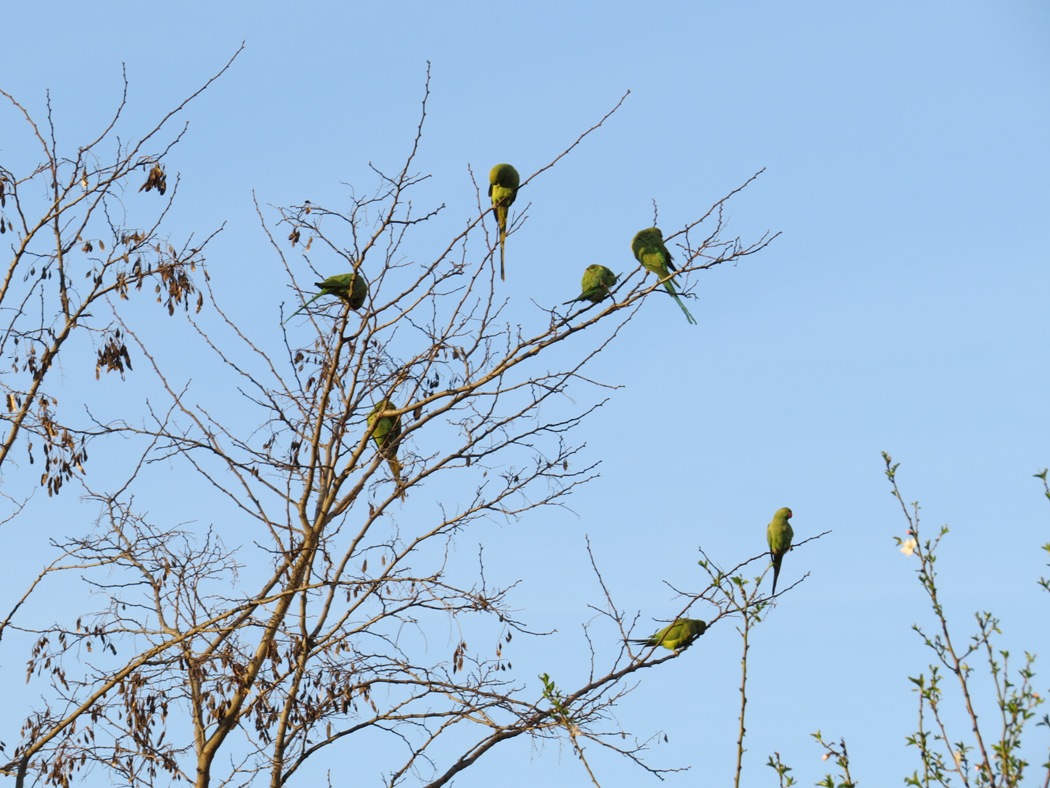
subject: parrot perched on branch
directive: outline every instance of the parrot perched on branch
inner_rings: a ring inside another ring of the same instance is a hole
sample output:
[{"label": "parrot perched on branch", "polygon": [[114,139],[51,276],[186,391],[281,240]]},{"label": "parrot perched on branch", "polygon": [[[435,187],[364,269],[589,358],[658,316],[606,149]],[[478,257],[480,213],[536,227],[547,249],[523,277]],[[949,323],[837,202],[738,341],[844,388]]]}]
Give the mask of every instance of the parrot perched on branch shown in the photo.
[{"label": "parrot perched on branch", "polygon": [[585,300],[593,303],[597,303],[609,296],[611,288],[616,284],[618,277],[608,268],[602,265],[594,264],[587,267],[583,275],[581,285],[582,293],[576,298],[564,303],[569,304]]},{"label": "parrot perched on branch", "polygon": [[333,295],[348,303],[352,309],[357,310],[362,307],[368,294],[368,284],[361,272],[348,272],[348,273],[330,276],[321,282],[314,283],[316,287],[320,288],[320,292],[307,301],[284,321],[285,323],[293,317],[304,310],[310,303],[325,295]]},{"label": "parrot perched on branch", "polygon": [[500,250],[500,266],[501,280],[505,280],[504,260],[509,208],[515,200],[520,183],[520,175],[512,165],[505,163],[499,163],[490,170],[488,195],[491,199],[493,210],[498,226]]},{"label": "parrot perched on branch", "polygon": [[706,622],[695,619],[684,618],[677,620],[670,625],[657,632],[649,638],[639,639],[630,639],[631,643],[644,646],[660,646],[676,652],[683,650],[693,643],[695,639],[704,634],[707,628]]},{"label": "parrot perched on branch", "polygon": [[671,280],[667,279],[671,271],[677,270],[672,261],[671,255],[664,244],[661,230],[655,227],[651,227],[638,232],[632,240],[632,250],[636,258],[645,269],[656,274],[659,278],[665,280],[663,284],[666,290],[670,293],[684,313],[690,325],[697,323],[680,298]]},{"label": "parrot perched on branch", "polygon": [[401,436],[401,416],[386,416],[385,412],[397,410],[389,399],[382,399],[373,409],[367,419],[367,426],[372,432],[372,437],[379,449],[380,456],[387,460],[395,482],[400,492],[400,496],[404,501],[405,495],[402,485],[402,466],[397,457]]},{"label": "parrot perched on branch", "polygon": [[767,538],[774,571],[772,596],[776,594],[776,586],[783,558],[790,548],[793,536],[793,530],[788,520],[793,516],[790,508],[784,507],[777,510],[767,529]]}]

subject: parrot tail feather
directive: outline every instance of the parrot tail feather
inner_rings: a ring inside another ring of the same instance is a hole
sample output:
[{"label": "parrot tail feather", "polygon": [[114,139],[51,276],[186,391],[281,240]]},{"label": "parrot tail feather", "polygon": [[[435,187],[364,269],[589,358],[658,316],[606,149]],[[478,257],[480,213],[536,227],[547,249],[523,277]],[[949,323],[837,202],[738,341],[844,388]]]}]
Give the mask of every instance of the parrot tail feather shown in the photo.
[{"label": "parrot tail feather", "polygon": [[388,464],[391,470],[399,496],[402,501],[406,501],[406,490],[404,484],[402,475],[403,467],[401,463],[393,456],[388,459]]},{"label": "parrot tail feather", "polygon": [[402,469],[403,467],[399,461],[395,458],[392,457],[388,459],[388,463],[391,469],[392,474],[396,483],[400,485],[402,481]]},{"label": "parrot tail feather", "polygon": [[688,322],[693,325],[697,324],[696,320],[691,314],[685,305],[682,301],[677,294],[673,294],[674,299],[682,310],[686,317]]}]

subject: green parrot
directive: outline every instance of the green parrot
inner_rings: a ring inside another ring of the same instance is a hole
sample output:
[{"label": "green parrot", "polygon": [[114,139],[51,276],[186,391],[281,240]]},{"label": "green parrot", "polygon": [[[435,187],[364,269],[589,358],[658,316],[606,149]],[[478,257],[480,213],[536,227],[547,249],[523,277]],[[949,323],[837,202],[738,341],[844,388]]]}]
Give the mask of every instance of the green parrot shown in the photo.
[{"label": "green parrot", "polygon": [[672,261],[671,255],[664,243],[661,230],[655,227],[651,227],[638,232],[632,240],[632,250],[634,255],[644,268],[654,273],[661,279],[666,279],[663,283],[666,290],[671,294],[686,316],[689,323],[695,325],[697,321],[693,317],[679,297],[671,280],[667,278],[671,271],[677,270]]},{"label": "green parrot", "polygon": [[677,620],[648,638],[630,640],[631,643],[644,646],[660,646],[676,652],[683,650],[693,643],[695,639],[704,634],[707,628],[706,622],[695,619],[684,618]]},{"label": "green parrot", "polygon": [[767,529],[767,539],[770,550],[774,572],[772,596],[776,594],[776,586],[783,558],[790,548],[793,536],[793,530],[788,520],[793,516],[790,508],[784,507],[777,510]]},{"label": "green parrot", "polygon": [[401,415],[391,417],[383,414],[388,411],[397,409],[389,399],[382,399],[373,409],[367,419],[367,427],[372,430],[372,436],[378,447],[380,455],[387,460],[394,479],[400,491],[401,499],[405,499],[405,494],[402,488],[402,466],[397,457],[401,436]]},{"label": "green parrot", "polygon": [[509,209],[516,197],[520,182],[520,175],[512,165],[505,163],[501,163],[494,166],[490,172],[490,183],[488,195],[491,199],[494,214],[498,225],[501,263],[501,280],[505,280],[504,257],[504,251]]},{"label": "green parrot", "polygon": [[331,276],[320,282],[314,283],[321,291],[307,301],[284,321],[285,323],[293,317],[301,312],[313,301],[325,295],[333,295],[348,303],[352,309],[357,310],[362,307],[368,294],[368,284],[361,272],[350,272]]},{"label": "green parrot", "polygon": [[582,293],[576,298],[564,303],[569,304],[585,300],[594,303],[598,303],[610,295],[610,289],[616,284],[618,277],[607,267],[595,264],[587,267],[583,275],[581,285]]}]

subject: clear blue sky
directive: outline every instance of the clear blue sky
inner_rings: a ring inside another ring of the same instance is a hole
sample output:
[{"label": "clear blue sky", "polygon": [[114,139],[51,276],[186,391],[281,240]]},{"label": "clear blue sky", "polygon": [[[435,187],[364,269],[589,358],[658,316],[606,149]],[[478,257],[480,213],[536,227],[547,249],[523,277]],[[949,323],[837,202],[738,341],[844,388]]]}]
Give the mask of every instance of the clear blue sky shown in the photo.
[{"label": "clear blue sky", "polygon": [[[651,298],[619,344],[589,374],[623,388],[585,425],[586,459],[602,461],[601,476],[572,499],[573,512],[540,512],[484,535],[487,572],[523,578],[514,602],[534,629],[559,631],[537,645],[515,640],[511,659],[523,683],[547,670],[565,687],[585,676],[590,661],[580,629],[600,591],[586,567],[585,533],[620,604],[652,622],[675,612],[665,580],[697,589],[696,546],[728,565],[764,549],[764,527],[778,506],[792,506],[797,538],[833,531],[785,560],[782,583],[810,573],[753,636],[746,785],[775,784],[765,759],[778,750],[804,786],[825,773],[811,731],[848,740],[855,778],[869,786],[897,784],[919,764],[903,741],[916,722],[909,676],[927,665],[911,623],[931,623],[909,563],[892,543],[905,527],[882,473],[882,449],[901,461],[905,496],[922,501],[927,535],[946,522],[952,529],[939,565],[947,611],[962,626],[977,609],[1003,618],[1003,647],[1050,657],[1047,598],[1034,584],[1044,567],[1050,510],[1032,473],[1050,464],[1048,218],[1050,205],[1050,7],[1041,2],[735,3],[552,3],[57,3],[44,18],[27,4],[5,9],[0,85],[39,112],[49,87],[60,130],[70,144],[92,136],[119,96],[121,62],[130,77],[129,130],[144,130],[247,43],[234,68],[184,113],[191,129],[167,164],[183,178],[171,232],[228,224],[207,255],[214,286],[261,341],[278,344],[279,305],[295,300],[259,228],[252,204],[339,203],[348,183],[366,192],[374,184],[367,163],[392,170],[409,150],[429,60],[431,96],[419,168],[434,175],[427,195],[449,202],[453,223],[470,215],[473,194],[468,175],[507,159],[530,175],[606,113],[628,88],[632,94],[606,126],[528,188],[529,220],[507,245],[513,319],[536,319],[535,305],[575,294],[582,268],[593,261],[628,271],[630,236],[650,223],[655,198],[664,228],[679,227],[764,166],[766,173],[731,204],[729,233],[752,239],[769,229],[783,233],[766,252],[696,278],[693,328],[666,299]],[[741,642],[725,620],[682,658],[645,674],[617,721],[640,738],[662,729],[671,739],[649,754],[654,766],[692,766],[666,785],[728,784],[732,770]],[[518,743],[487,756],[456,785],[500,785],[586,784],[569,748]],[[657,783],[592,748],[603,787]],[[1033,764],[1046,757],[1046,730],[1033,728],[1026,743]],[[0,157],[15,151],[10,112],[3,116]],[[673,441],[658,446],[646,421],[670,422]],[[0,537],[7,551],[33,537],[7,527]],[[3,654],[2,669],[22,677],[22,661]],[[185,510],[182,517],[208,524],[210,513]],[[1050,670],[1043,661],[1037,685],[1046,691]],[[477,541],[468,534],[461,554],[474,555]]]}]

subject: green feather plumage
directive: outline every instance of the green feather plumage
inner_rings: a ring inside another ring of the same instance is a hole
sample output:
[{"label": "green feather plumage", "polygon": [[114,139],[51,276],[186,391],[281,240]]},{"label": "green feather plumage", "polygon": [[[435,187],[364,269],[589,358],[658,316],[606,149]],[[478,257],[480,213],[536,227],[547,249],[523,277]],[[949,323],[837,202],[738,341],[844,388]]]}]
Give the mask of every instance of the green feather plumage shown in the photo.
[{"label": "green feather plumage", "polygon": [[569,304],[581,301],[589,301],[593,303],[597,303],[609,296],[611,288],[616,284],[618,277],[609,268],[594,263],[586,268],[581,281],[581,294],[576,298],[564,303]]},{"label": "green feather plumage", "polygon": [[664,244],[662,232],[659,228],[653,227],[639,231],[634,237],[631,245],[633,254],[642,266],[649,271],[657,275],[663,281],[663,285],[677,303],[682,310],[690,324],[697,323],[678,295],[678,292],[669,277],[672,272],[677,270],[673,264],[671,254]]},{"label": "green feather plumage", "polygon": [[774,571],[772,595],[776,595],[776,587],[784,555],[790,550],[793,537],[793,529],[788,521],[793,516],[790,508],[784,507],[777,510],[767,529],[767,539]]},{"label": "green feather plumage", "polygon": [[507,231],[509,208],[515,200],[520,183],[520,175],[512,165],[505,163],[499,163],[490,170],[488,195],[491,199],[493,213],[496,219],[498,228],[500,249],[500,268],[501,280],[505,280],[505,242]]},{"label": "green feather plumage", "polygon": [[685,649],[706,631],[707,627],[706,622],[695,619],[684,618],[677,620],[648,638],[629,640],[634,644],[653,647],[660,646],[673,651],[680,651]]},{"label": "green feather plumage", "polygon": [[394,416],[383,415],[387,412],[396,410],[396,406],[388,399],[382,399],[373,409],[367,418],[367,426],[372,432],[372,437],[378,447],[380,456],[387,460],[395,482],[403,500],[405,496],[402,486],[402,471],[403,467],[397,458],[402,432],[400,415]]},{"label": "green feather plumage", "polygon": [[369,291],[368,284],[363,275],[359,271],[335,275],[331,276],[320,282],[314,284],[320,291],[306,302],[286,319],[285,323],[293,317],[301,312],[312,302],[325,295],[332,295],[347,303],[354,310],[360,309],[364,304]]}]

